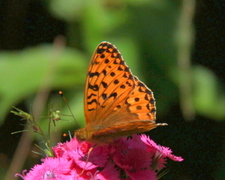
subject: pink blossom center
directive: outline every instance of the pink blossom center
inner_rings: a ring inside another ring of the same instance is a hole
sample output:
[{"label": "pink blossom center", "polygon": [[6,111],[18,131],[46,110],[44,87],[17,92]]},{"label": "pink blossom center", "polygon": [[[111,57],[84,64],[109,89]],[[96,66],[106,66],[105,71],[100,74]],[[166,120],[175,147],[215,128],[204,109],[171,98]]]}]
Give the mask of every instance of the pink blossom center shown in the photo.
[{"label": "pink blossom center", "polygon": [[55,173],[52,171],[46,171],[44,175],[43,174],[43,179],[54,179],[55,177]]},{"label": "pink blossom center", "polygon": [[87,142],[82,142],[80,148],[80,149],[84,154],[88,153],[90,148],[91,148],[91,144]]}]

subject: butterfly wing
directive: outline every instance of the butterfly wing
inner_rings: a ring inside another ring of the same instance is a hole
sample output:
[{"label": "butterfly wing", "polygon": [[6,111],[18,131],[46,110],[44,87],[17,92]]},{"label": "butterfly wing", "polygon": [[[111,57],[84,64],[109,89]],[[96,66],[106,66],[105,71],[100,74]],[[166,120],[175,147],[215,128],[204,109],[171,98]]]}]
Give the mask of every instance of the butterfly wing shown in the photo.
[{"label": "butterfly wing", "polygon": [[102,42],[97,48],[92,57],[91,61],[89,65],[88,71],[85,88],[84,105],[84,109],[86,120],[86,124],[102,124],[105,120],[111,114],[113,110],[123,102],[125,102],[125,100],[134,88],[135,84],[134,78],[129,69],[118,50],[111,44],[107,42]]},{"label": "butterfly wing", "polygon": [[120,53],[117,48],[108,42],[102,42],[97,48],[91,60],[88,71],[85,88],[84,104],[84,108],[87,126],[89,124],[93,125],[97,127],[96,129],[101,130],[106,128],[115,126],[127,123],[128,127],[130,121],[132,125],[136,121],[144,120],[143,122],[151,124],[151,127],[156,126],[155,121],[156,111],[155,102],[152,91],[145,86],[146,85],[137,79],[131,72],[129,68],[125,63]]}]

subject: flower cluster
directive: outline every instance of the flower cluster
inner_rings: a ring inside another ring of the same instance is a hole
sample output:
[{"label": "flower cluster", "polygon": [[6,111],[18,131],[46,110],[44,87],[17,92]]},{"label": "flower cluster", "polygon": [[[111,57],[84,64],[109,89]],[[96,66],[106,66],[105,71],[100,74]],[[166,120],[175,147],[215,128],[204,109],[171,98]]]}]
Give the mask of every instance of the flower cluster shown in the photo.
[{"label": "flower cluster", "polygon": [[134,135],[131,137],[118,139],[114,141],[114,143],[106,145],[94,146],[88,142],[79,142],[75,137],[68,142],[64,143],[60,143],[52,149],[56,157],[47,157],[42,160],[42,164],[36,165],[27,173],[24,171],[22,175],[18,174],[16,175],[21,177],[25,180],[41,180],[45,179],[64,180],[121,180],[119,179],[128,180],[157,180],[160,172],[165,166],[167,158],[169,158],[175,161],[182,161],[183,159],[172,154],[172,152],[169,148],[157,145],[155,142],[145,135]]}]

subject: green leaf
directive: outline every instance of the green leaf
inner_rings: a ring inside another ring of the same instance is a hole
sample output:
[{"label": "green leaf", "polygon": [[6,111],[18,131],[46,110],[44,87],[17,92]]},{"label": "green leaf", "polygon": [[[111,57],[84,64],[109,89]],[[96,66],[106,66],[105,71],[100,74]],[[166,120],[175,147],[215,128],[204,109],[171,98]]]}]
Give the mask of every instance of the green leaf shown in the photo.
[{"label": "green leaf", "polygon": [[0,54],[0,80],[1,84],[0,89],[0,109],[1,107],[0,115],[2,118],[11,107],[27,97],[34,94],[41,88],[53,88],[51,89],[73,88],[84,83],[86,68],[84,57],[82,54],[77,51],[67,48],[63,49],[62,52],[56,53],[52,46],[48,45],[43,45],[38,47],[26,49],[22,51],[4,52]]},{"label": "green leaf", "polygon": [[221,88],[218,80],[214,74],[214,73],[207,69],[201,66],[196,66],[194,69],[193,73],[194,81],[194,105],[197,113],[203,116],[217,120],[223,120],[225,116],[225,110],[224,112],[225,102],[225,95],[224,91],[221,90],[225,88]]}]

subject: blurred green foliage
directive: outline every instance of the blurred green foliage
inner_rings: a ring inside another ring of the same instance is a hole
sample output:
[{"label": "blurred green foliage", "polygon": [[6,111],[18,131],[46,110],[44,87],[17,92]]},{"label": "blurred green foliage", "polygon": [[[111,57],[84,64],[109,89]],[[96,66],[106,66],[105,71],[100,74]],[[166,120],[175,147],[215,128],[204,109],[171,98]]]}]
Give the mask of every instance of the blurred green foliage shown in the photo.
[{"label": "blurred green foliage", "polygon": [[[25,49],[21,51],[10,52],[5,52],[0,54],[0,77],[2,84],[0,88],[1,96],[1,103],[0,101],[1,112],[0,116],[2,117],[11,109],[12,105],[14,105],[36,93],[40,87],[41,87],[47,76],[52,76],[52,80],[49,85],[53,89],[68,88],[72,88],[75,84],[79,85],[83,84],[84,78],[84,71],[86,64],[84,56],[79,51],[73,50],[69,48],[64,49],[62,53],[58,57],[54,57],[53,53],[54,53],[53,47],[49,45],[44,45],[31,48]],[[49,72],[53,63],[54,63],[54,68],[50,75]]]}]

